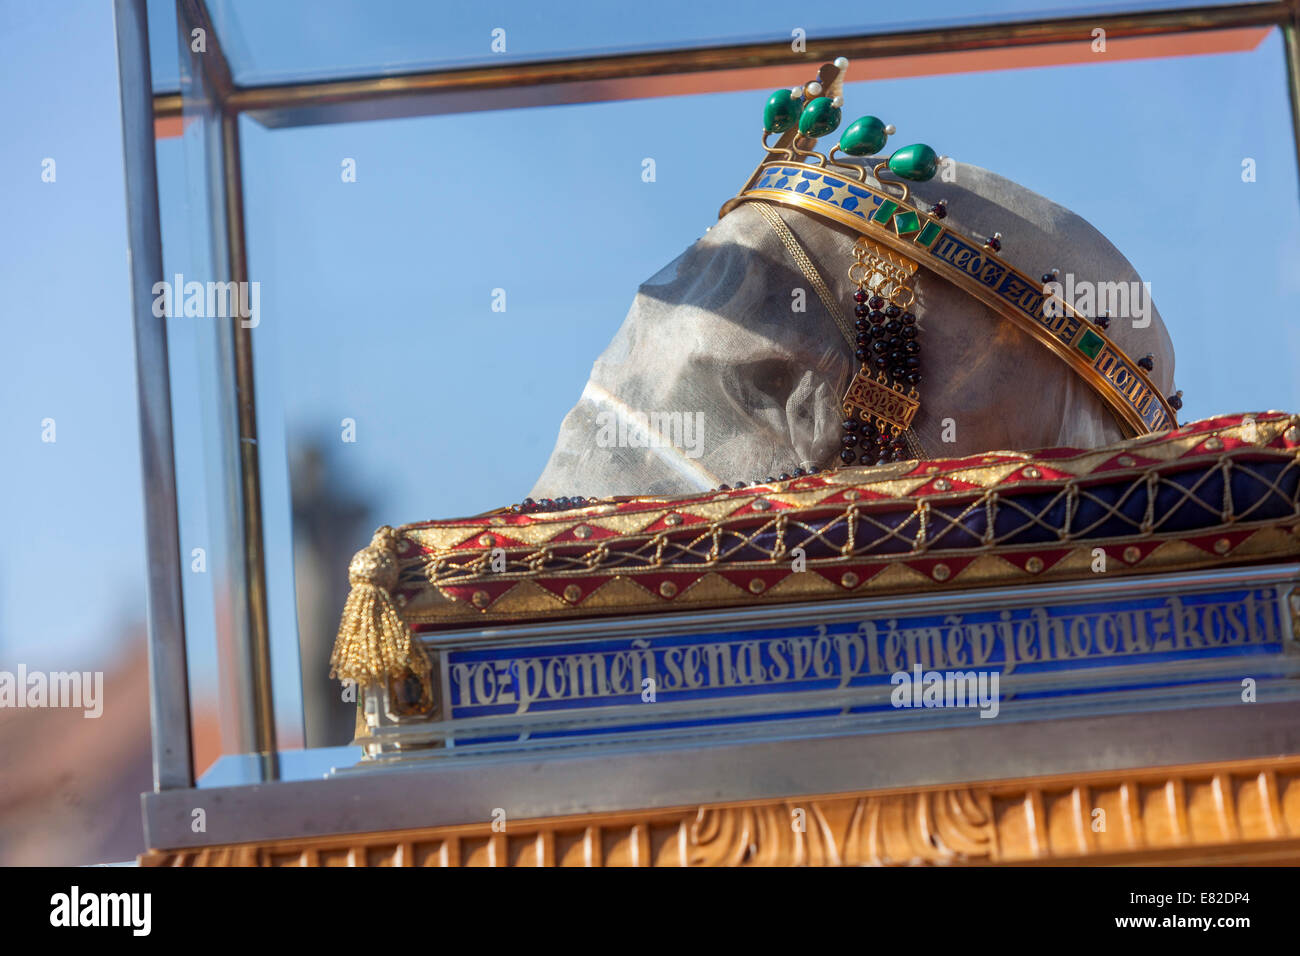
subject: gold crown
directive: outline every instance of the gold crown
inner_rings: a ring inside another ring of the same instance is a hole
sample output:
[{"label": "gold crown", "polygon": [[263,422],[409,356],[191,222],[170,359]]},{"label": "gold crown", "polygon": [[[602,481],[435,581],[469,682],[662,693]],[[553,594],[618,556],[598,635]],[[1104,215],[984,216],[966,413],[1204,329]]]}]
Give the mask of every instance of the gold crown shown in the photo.
[{"label": "gold crown", "polygon": [[[762,144],[766,154],[737,196],[721,207],[720,217],[744,202],[757,201],[793,206],[854,229],[866,240],[868,264],[858,267],[858,329],[871,331],[862,316],[884,314],[864,306],[864,293],[877,301],[871,263],[884,264],[889,251],[901,258],[904,273],[922,266],[956,285],[1061,357],[1104,399],[1130,436],[1175,428],[1181,393],[1165,398],[1146,373],[1154,367],[1151,355],[1134,362],[1106,333],[1107,317],[1088,319],[1063,298],[1054,273],[1035,280],[1001,257],[1001,234],[981,239],[966,235],[945,222],[946,203],[927,205],[912,199],[908,183],[931,180],[947,160],[926,144],[905,145],[877,163],[836,161],[837,153],[861,159],[880,156],[895,128],[868,114],[849,124],[827,155],[816,151],[817,141],[839,129],[842,117],[842,87],[848,60],[842,58],[822,66],[815,81],[771,94],[765,106]],[[908,398],[906,367],[901,364],[873,373],[866,362],[845,400],[845,413],[892,427],[896,434],[907,429],[915,410],[915,387]],[[865,389],[873,394],[876,407],[869,413],[850,396],[863,397]],[[889,293],[902,287],[896,282],[885,293],[892,315],[897,309]],[[904,414],[877,414],[886,406]],[[880,385],[888,385],[894,394],[886,395]]]}]

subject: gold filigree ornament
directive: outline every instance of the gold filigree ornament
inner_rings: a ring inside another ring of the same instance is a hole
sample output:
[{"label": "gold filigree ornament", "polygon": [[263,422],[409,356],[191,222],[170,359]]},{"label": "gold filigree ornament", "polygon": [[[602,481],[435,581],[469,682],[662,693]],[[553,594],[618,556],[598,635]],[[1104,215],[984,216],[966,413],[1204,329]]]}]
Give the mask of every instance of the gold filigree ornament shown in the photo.
[{"label": "gold filigree ornament", "polygon": [[[889,372],[891,353],[903,353],[916,338],[915,316],[909,310],[916,297],[910,283],[918,267],[917,263],[860,236],[854,245],[854,261],[848,272],[850,280],[856,287],[855,297],[860,332],[858,356],[862,364],[841,401],[849,434],[849,423],[857,423],[857,444],[850,448],[846,434],[846,458],[856,448],[866,448],[869,442],[885,451],[895,444],[901,444],[920,406],[918,389],[903,377]],[[919,345],[912,347],[919,354]]]}]

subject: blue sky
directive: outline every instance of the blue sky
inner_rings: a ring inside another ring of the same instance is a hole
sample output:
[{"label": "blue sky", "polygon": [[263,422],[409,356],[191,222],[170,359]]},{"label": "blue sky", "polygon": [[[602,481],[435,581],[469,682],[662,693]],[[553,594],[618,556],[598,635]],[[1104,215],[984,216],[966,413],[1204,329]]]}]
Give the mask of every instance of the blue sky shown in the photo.
[{"label": "blue sky", "polygon": [[[637,286],[702,234],[754,165],[764,91],[278,130],[243,121],[250,272],[262,285],[262,323],[255,332],[277,683],[292,710],[296,647],[287,496],[287,454],[309,435],[337,442],[342,418],[356,419],[358,442],[335,447],[340,478],[377,500],[379,521],[394,523],[477,512],[526,495],[595,359],[620,324]],[[0,665],[97,667],[111,654],[121,623],[143,614],[143,542],[115,54],[109,0],[0,1],[0,105],[7,142],[0,152],[0,272],[9,295],[0,365],[0,443],[7,467],[0,469]],[[1173,336],[1187,420],[1223,411],[1300,408],[1300,206],[1279,36],[1249,53],[849,84],[846,114],[873,112],[899,127],[900,135],[1009,176],[1079,212],[1110,237],[1145,277]],[[640,25],[597,16],[595,5],[550,18],[521,3],[455,19],[442,30],[426,12],[395,34],[391,5],[332,2],[313,5],[310,24],[295,34],[289,4],[214,3],[249,79],[309,74],[333,61],[354,67],[481,59],[491,25],[505,24],[517,57],[609,45],[634,34],[645,43],[782,36],[785,7],[766,2],[727,16],[676,3]],[[200,398],[211,364],[210,336],[191,319],[169,319],[182,486],[182,548],[219,547]],[[194,135],[158,144],[167,265],[197,263],[204,225],[195,211]],[[214,670],[211,593],[189,583],[194,674],[207,685]],[[806,28],[856,29],[839,3]],[[961,6],[951,1],[922,8],[915,20],[936,20]],[[980,15],[1032,12],[1038,4],[984,6]],[[175,76],[175,58],[155,36],[155,55]],[[494,288],[507,289],[507,312],[490,311]],[[56,159],[57,182],[41,182],[42,159]],[[1241,182],[1242,158],[1256,160],[1257,181]],[[56,419],[57,442],[40,441],[44,418]],[[642,158],[656,159],[656,182],[641,181]],[[341,182],[342,160],[356,160],[357,182]]]}]

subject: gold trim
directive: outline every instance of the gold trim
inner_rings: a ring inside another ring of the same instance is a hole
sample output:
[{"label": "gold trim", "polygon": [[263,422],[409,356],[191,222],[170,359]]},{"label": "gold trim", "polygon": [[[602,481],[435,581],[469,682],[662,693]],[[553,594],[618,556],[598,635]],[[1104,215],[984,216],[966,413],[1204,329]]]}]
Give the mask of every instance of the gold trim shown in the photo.
[{"label": "gold trim", "polygon": [[[864,567],[879,568],[858,586],[857,593],[877,595],[1094,577],[1093,550],[1104,547],[1112,557],[1107,574],[1124,574],[1217,567],[1232,563],[1289,558],[1300,554],[1300,516],[1245,522],[1231,498],[1222,503],[1219,522],[1191,531],[1160,531],[1150,518],[1131,533],[1103,538],[1077,538],[1011,546],[989,537],[978,547],[957,550],[920,548],[926,528],[936,520],[935,503],[970,498],[968,508],[991,508],[1006,482],[1019,474],[1041,486],[1044,467],[1060,475],[1052,483],[1072,510],[1098,469],[1128,455],[1134,465],[1100,472],[1108,480],[1148,486],[1174,463],[1220,475],[1241,453],[1245,468],[1265,459],[1295,466],[1300,449],[1272,447],[1300,418],[1271,411],[1208,430],[1190,424],[1182,433],[1137,439],[1048,461],[1020,452],[990,453],[982,458],[928,463],[920,473],[916,462],[865,468],[855,467],[712,497],[643,498],[647,507],[614,514],[602,513],[600,504],[520,523],[503,532],[516,542],[505,549],[514,569],[488,573],[481,553],[469,550],[454,568],[449,560],[464,542],[475,540],[491,517],[407,525],[399,531],[422,550],[401,559],[409,599],[402,612],[407,622],[429,629],[503,621],[837,599],[845,594],[834,582],[849,569],[862,577]],[[778,529],[786,545],[802,510],[833,505],[856,524],[870,518],[860,510],[864,495],[881,505],[914,509],[907,551],[810,558],[804,573],[790,573],[755,596],[733,581],[739,574],[785,568],[784,554],[723,565],[703,563],[679,564],[661,551],[630,574],[601,566],[612,548],[643,548],[651,527],[670,513],[683,516],[701,549],[759,498],[777,505],[749,535]],[[581,523],[603,532],[597,549],[538,573],[533,560]],[[697,575],[666,605],[652,581],[662,569]],[[582,580],[586,597],[574,606],[532,580],[539,577],[554,583]],[[1235,544],[1222,556],[1190,539],[1214,541],[1227,534]],[[1202,449],[1226,439],[1247,443],[1230,453],[1207,454]],[[456,597],[469,589],[496,586],[495,597],[482,590],[477,605]],[[936,586],[932,561],[946,561],[951,575]],[[1026,559],[1036,553],[1045,564],[1038,572],[1029,571]],[[1275,486],[1275,491],[1293,501],[1290,492]]]},{"label": "gold trim", "polygon": [[[1167,416],[1169,427],[1177,426],[1177,417],[1158,387],[1126,352],[1089,319],[1081,315],[1068,303],[1055,299],[1066,314],[1080,322],[1080,329],[1069,344],[1062,342],[1037,323],[1013,308],[982,283],[931,254],[921,261],[924,267],[957,286],[1054,352],[1105,400],[1132,438],[1152,432],[1133,407],[1122,399],[1122,393],[1103,376],[1073,343],[1090,331],[1103,341],[1104,345],[1125,359],[1132,373],[1148,390]],[[723,207],[723,214],[741,203],[758,200],[799,208],[849,227],[858,233],[903,255],[915,256],[918,245],[870,219],[849,212],[836,205],[806,194],[763,188],[751,188],[748,182],[740,194]],[[900,211],[915,211],[924,229],[929,222],[937,223],[944,232],[978,247],[978,242],[915,207],[907,205],[866,184],[857,184],[863,189],[897,204]],[[756,182],[768,167],[805,169],[823,175],[829,171],[822,167],[776,160],[761,164],[749,181]],[[1040,287],[1011,263],[990,251],[982,253],[1037,291]],[[934,242],[943,241],[943,233]]]},{"label": "gold trim", "polygon": [[1300,863],[1300,755],[1024,778],[1013,780],[710,804],[658,810],[633,810],[506,822],[504,831],[489,821],[411,830],[332,836],[183,850],[150,850],[138,858],[144,866],[621,866],[690,867],[703,866],[976,865],[1000,864],[1099,865],[1123,863]]},{"label": "gold trim", "polygon": [[[751,594],[712,569],[698,568],[700,576],[666,604],[642,584],[639,577],[614,574],[599,581],[580,605],[571,605],[527,577],[515,577],[510,588],[493,599],[483,590],[473,592],[471,603],[456,599],[442,586],[432,585],[404,608],[403,616],[424,640],[442,634],[441,628],[507,621],[547,620],[680,609],[695,610],[746,605],[834,600],[846,597],[893,595],[935,590],[937,581],[945,591],[1073,580],[1092,576],[1093,553],[1098,547],[1111,552],[1129,538],[1072,542],[1062,557],[1035,573],[1012,559],[1024,554],[1056,549],[1049,545],[969,552],[923,552],[884,556],[865,555],[817,562],[816,570],[832,576],[839,570],[879,564],[884,566],[848,595],[811,567],[804,573],[792,573],[770,587]],[[1249,534],[1227,554],[1217,555],[1184,540],[1182,535],[1145,535],[1142,540],[1151,547],[1145,555],[1132,545],[1124,552],[1124,562],[1111,561],[1106,574],[1113,576],[1194,570],[1300,557],[1300,537],[1271,521],[1257,526],[1234,525],[1235,530]],[[772,562],[748,562],[725,567],[727,575],[773,569]],[[915,563],[930,561],[963,562],[957,572],[947,563],[935,564],[928,574]],[[553,578],[577,576],[576,572],[556,571]],[[478,583],[469,579],[453,586],[463,588]]]}]

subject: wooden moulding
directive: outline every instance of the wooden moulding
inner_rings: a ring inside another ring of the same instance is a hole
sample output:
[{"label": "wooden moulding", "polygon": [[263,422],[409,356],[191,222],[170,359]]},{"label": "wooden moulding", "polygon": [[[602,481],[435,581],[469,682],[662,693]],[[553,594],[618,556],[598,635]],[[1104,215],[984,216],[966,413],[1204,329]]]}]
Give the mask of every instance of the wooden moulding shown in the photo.
[{"label": "wooden moulding", "polygon": [[1089,864],[1300,864],[1300,755],[1275,758],[1042,777],[961,785],[725,803],[671,809],[606,813],[474,824],[211,847],[197,850],[150,850],[139,857],[148,866],[692,866]]}]

